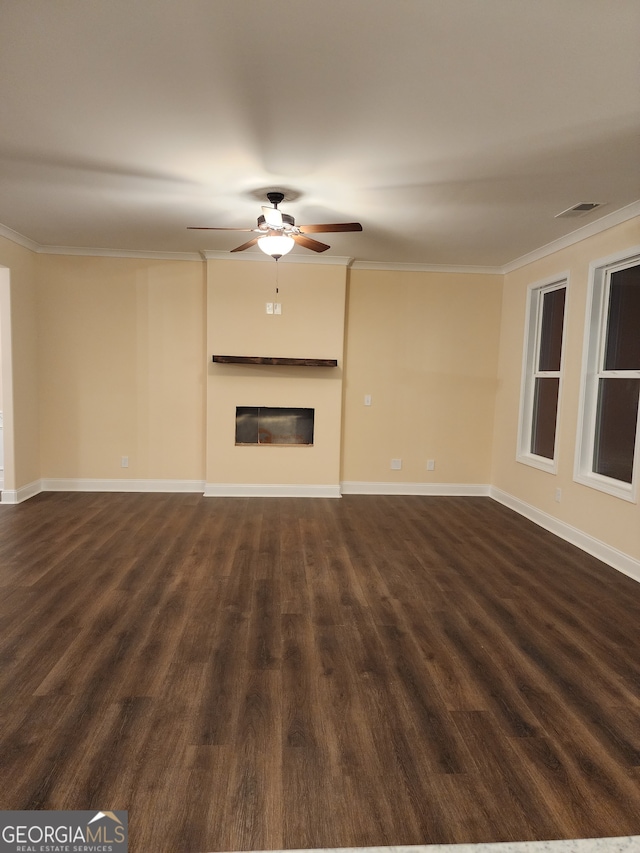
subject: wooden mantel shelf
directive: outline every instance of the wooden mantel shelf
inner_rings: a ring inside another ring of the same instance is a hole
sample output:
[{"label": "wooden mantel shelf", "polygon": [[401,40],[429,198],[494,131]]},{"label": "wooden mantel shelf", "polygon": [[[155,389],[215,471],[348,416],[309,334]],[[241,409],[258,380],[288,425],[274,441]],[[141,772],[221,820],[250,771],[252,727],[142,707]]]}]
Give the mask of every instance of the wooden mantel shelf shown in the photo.
[{"label": "wooden mantel shelf", "polygon": [[236,356],[230,355],[213,355],[211,360],[215,363],[228,364],[255,365],[307,366],[314,367],[337,367],[338,363],[337,359],[296,358],[280,357]]}]

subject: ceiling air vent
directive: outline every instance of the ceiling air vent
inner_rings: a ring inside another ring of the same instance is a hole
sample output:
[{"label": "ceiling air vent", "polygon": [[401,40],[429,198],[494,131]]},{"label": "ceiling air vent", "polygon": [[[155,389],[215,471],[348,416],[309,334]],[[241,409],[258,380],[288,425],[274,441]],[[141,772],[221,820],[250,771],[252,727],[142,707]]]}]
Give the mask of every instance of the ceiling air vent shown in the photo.
[{"label": "ceiling air vent", "polygon": [[555,218],[573,218],[583,216],[588,213],[601,206],[601,203],[580,203],[571,207],[556,215]]}]

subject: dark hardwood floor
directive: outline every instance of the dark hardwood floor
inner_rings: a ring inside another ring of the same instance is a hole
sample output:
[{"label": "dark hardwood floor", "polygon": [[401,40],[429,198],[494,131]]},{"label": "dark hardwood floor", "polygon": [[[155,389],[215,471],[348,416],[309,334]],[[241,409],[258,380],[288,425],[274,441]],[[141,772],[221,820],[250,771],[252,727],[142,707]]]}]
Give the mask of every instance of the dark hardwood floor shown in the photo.
[{"label": "dark hardwood floor", "polygon": [[0,809],[128,809],[132,853],[193,853],[201,851],[525,840],[640,834],[640,585],[486,498],[347,496],[340,500],[208,499],[193,495],[49,494],[13,507],[0,507]]}]

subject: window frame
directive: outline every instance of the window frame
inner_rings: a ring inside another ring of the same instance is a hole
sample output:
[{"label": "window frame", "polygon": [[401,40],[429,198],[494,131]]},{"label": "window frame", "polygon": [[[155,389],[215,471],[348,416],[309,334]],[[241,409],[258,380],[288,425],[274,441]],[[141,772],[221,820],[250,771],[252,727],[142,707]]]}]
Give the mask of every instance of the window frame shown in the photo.
[{"label": "window frame", "polygon": [[[562,273],[528,285],[525,319],[525,327],[520,395],[516,461],[534,467],[555,475],[558,468],[558,441],[562,396],[565,355],[565,343],[569,293],[569,272]],[[536,378],[558,378],[558,400],[556,411],[554,454],[552,459],[532,453],[531,449],[532,441],[534,405]],[[538,371],[540,352],[544,298],[544,294],[560,289],[565,289],[565,297],[561,348],[560,369],[556,371]]]},{"label": "window frame", "polygon": [[638,482],[640,478],[640,404],[637,415],[632,481],[628,483],[598,473],[593,470],[593,463],[597,421],[598,387],[600,378],[640,378],[640,370],[603,370],[607,334],[611,278],[614,273],[640,264],[640,246],[638,246],[590,263],[585,325],[574,471],[574,481],[633,503],[637,502]]}]

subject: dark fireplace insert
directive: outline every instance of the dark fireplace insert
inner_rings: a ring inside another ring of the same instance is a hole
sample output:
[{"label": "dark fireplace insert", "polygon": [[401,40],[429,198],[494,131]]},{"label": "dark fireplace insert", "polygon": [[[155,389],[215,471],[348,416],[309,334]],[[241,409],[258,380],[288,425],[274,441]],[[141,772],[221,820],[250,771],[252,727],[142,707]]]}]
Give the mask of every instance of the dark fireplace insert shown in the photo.
[{"label": "dark fireplace insert", "polygon": [[236,422],[235,441],[236,445],[313,445],[314,431],[314,408],[258,407],[236,407]]}]

